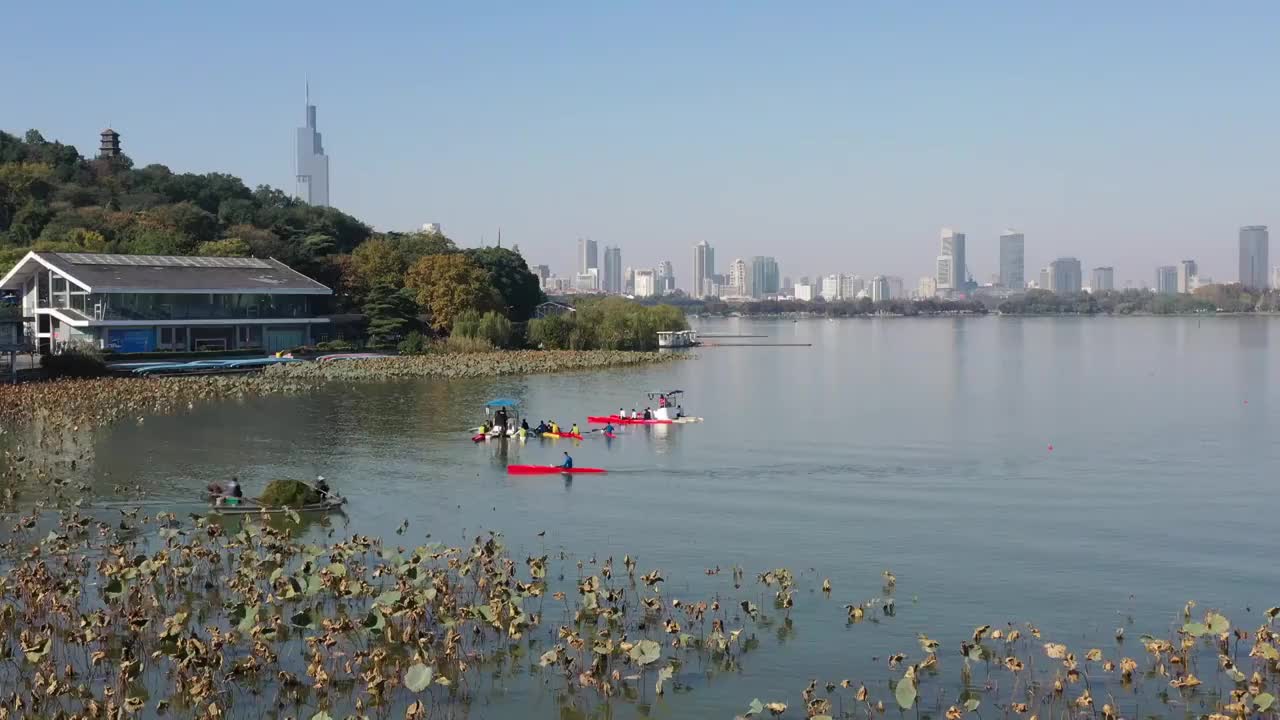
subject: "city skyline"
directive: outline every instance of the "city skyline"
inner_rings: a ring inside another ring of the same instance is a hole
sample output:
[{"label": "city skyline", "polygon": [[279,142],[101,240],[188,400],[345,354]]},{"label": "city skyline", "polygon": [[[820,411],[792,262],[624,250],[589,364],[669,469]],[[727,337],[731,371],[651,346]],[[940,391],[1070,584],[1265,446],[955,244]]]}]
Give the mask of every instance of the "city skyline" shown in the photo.
[{"label": "city skyline", "polygon": [[[1114,266],[1095,266],[1085,282],[1084,264],[1077,257],[1059,257],[1040,269],[1038,281],[1019,281],[1025,274],[1025,233],[1006,229],[999,237],[999,272],[987,283],[977,283],[966,269],[966,234],[945,226],[940,232],[940,250],[933,273],[920,279],[916,290],[907,294],[902,276],[874,274],[869,282],[859,274],[840,273],[803,276],[794,284],[790,275],[783,276],[774,256],[752,256],[749,262],[737,258],[729,263],[725,273],[714,273],[714,247],[704,240],[693,246],[693,275],[684,286],[677,284],[673,262],[664,259],[653,266],[653,295],[669,294],[678,290],[693,297],[752,298],[783,296],[804,299],[848,300],[864,296],[885,298],[920,297],[966,298],[974,294],[1002,296],[1031,289],[1045,289],[1057,293],[1127,289],[1149,289],[1161,294],[1187,294],[1215,281],[1200,273],[1198,260],[1184,259],[1176,265],[1157,265],[1153,284],[1127,282],[1123,288],[1116,287]],[[1280,265],[1264,273],[1270,255],[1268,226],[1242,226],[1239,231],[1238,256],[1239,278],[1224,283],[1239,282],[1257,288],[1280,287]],[[540,272],[547,265],[538,265],[540,278],[549,290],[630,294],[634,288],[631,281],[601,281],[599,269],[586,267],[594,255],[594,241],[578,238],[578,251],[580,272],[567,282]],[[606,253],[620,254],[620,248],[606,246]],[[958,279],[962,272],[970,277],[962,284]],[[613,263],[620,268],[620,259]]]},{"label": "city skyline", "polygon": [[[801,14],[770,6],[686,8],[679,23],[659,22],[672,7],[515,7],[493,18],[468,6],[399,6],[371,16],[330,6],[309,14],[282,7],[123,7],[116,16],[124,35],[96,33],[91,23],[63,28],[58,8],[37,3],[16,6],[7,19],[23,28],[0,52],[13,72],[0,127],[20,134],[30,127],[90,153],[100,129],[111,125],[130,140],[126,151],[138,166],[164,161],[176,172],[224,172],[289,191],[297,183],[288,139],[298,125],[294,78],[323,77],[324,140],[336,157],[329,190],[331,203],[382,230],[403,230],[439,220],[463,246],[475,246],[498,227],[529,256],[563,269],[573,258],[563,239],[585,235],[675,261],[677,278],[691,275],[689,246],[703,238],[738,257],[772,253],[787,268],[837,267],[916,278],[931,272],[938,249],[920,241],[948,224],[967,232],[970,274],[982,282],[998,272],[995,245],[1005,226],[1026,232],[1028,275],[1063,253],[1115,267],[1117,284],[1151,282],[1152,267],[1194,256],[1205,275],[1228,280],[1238,273],[1233,237],[1241,224],[1276,224],[1272,167],[1280,153],[1271,121],[1280,99],[1263,92],[1280,51],[1267,32],[1280,18],[1280,5],[1246,2],[1233,14],[1196,6],[1165,7],[1143,2],[1117,5],[934,7],[922,23],[908,6],[827,5]],[[186,50],[234,36],[237,49],[212,66]],[[106,83],[82,70],[107,55],[126,82]],[[410,47],[430,28],[443,28],[421,52],[389,54],[371,48]],[[970,40],[964,53],[942,52],[957,32]],[[776,45],[772,60],[757,53],[764,38]],[[1206,109],[1196,113],[1151,111],[1186,105]],[[220,138],[216,152],[194,138]],[[662,217],[663,233],[651,233],[652,216]],[[39,60],[54,45],[66,51]]]}]

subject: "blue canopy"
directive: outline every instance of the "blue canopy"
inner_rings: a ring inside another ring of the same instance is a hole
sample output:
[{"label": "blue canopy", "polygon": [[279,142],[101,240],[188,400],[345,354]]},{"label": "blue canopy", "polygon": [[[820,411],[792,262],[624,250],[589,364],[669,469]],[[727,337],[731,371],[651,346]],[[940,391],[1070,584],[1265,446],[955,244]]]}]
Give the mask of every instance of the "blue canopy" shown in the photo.
[{"label": "blue canopy", "polygon": [[512,399],[501,398],[497,399],[491,400],[485,404],[485,407],[515,407],[519,405],[519,401]]}]

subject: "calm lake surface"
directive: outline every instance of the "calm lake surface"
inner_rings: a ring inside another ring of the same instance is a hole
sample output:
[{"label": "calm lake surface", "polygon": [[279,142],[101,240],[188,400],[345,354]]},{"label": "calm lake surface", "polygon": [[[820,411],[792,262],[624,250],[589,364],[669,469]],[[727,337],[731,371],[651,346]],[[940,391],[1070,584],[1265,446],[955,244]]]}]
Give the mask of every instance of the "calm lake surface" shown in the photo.
[{"label": "calm lake surface", "polygon": [[[978,624],[1035,621],[1055,641],[1113,643],[1114,630],[1164,633],[1190,598],[1252,628],[1280,597],[1274,491],[1280,426],[1280,321],[1267,318],[993,318],[701,322],[703,334],[764,334],[769,342],[812,342],[812,347],[706,347],[693,360],[650,368],[501,379],[333,387],[320,394],[199,406],[183,415],[102,429],[92,441],[94,502],[183,511],[208,482],[239,475],[251,493],[272,477],[325,475],[350,498],[349,521],[333,520],[334,532],[386,535],[408,519],[404,543],[461,542],[490,529],[503,532],[514,556],[569,551],[578,559],[637,556],[642,570],[661,568],[669,598],[735,598],[727,569],[740,564],[752,589],[757,572],[787,566],[800,577],[792,629],[762,640],[764,651],[745,656],[741,672],[707,678],[687,666],[680,677],[691,690],[662,697],[647,712],[656,717],[730,717],[755,697],[798,703],[808,679],[877,682],[884,698],[885,654],[918,651],[914,635],[923,631],[942,641],[946,660]],[[531,419],[554,418],[563,425],[644,402],[645,390],[686,389],[685,412],[707,419],[701,425],[620,429],[618,439],[472,445],[465,430],[479,421],[483,400],[499,396],[520,398]],[[527,683],[473,707],[472,717],[557,717],[554,693]],[[844,605],[879,596],[885,568],[897,574],[897,616],[846,627]],[[508,477],[504,463],[555,463],[569,449],[578,465],[607,467],[608,476]],[[616,703],[611,716],[630,717],[637,709]],[[829,599],[817,590],[824,576],[835,586]],[[112,491],[117,484],[138,485],[144,493]]]}]

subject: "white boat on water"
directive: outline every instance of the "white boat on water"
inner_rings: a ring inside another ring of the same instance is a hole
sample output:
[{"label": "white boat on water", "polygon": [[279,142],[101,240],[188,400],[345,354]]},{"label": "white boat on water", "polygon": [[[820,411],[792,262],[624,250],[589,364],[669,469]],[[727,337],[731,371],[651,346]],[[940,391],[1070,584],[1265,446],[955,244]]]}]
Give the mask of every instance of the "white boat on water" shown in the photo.
[{"label": "white boat on water", "polygon": [[683,331],[661,331],[657,333],[659,349],[673,349],[694,347],[700,344],[696,332],[691,330],[685,330]]}]

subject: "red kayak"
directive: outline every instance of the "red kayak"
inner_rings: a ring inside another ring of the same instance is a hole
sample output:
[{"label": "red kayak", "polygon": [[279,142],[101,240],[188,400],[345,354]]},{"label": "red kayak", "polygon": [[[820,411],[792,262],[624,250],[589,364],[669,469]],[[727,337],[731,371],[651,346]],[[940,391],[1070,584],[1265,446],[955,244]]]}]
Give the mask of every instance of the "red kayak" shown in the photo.
[{"label": "red kayak", "polygon": [[648,420],[637,418],[624,418],[614,415],[612,416],[588,416],[587,421],[594,424],[670,424],[674,421],[669,420],[653,419]]},{"label": "red kayak", "polygon": [[508,465],[507,470],[508,474],[524,475],[543,474],[574,474],[597,473],[606,473],[607,471],[601,468],[577,467],[567,469],[559,466],[523,465]]}]

